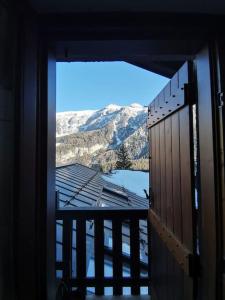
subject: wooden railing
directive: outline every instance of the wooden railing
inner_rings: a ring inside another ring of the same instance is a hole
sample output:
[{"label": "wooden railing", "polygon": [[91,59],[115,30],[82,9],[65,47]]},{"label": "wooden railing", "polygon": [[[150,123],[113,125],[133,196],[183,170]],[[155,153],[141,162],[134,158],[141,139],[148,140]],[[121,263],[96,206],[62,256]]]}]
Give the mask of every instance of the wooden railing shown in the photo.
[{"label": "wooden railing", "polygon": [[[70,208],[58,209],[56,215],[58,229],[57,234],[58,252],[56,266],[58,276],[66,287],[69,292],[76,290],[79,294],[84,295],[89,291],[98,295],[105,295],[105,288],[111,288],[114,295],[124,295],[123,288],[130,289],[130,293],[134,295],[140,294],[140,287],[149,287],[149,272],[148,255],[149,249],[148,234],[149,228],[147,220],[148,210],[144,209],[103,208],[92,207],[88,208],[78,208],[74,210]],[[94,258],[92,261],[93,269],[90,277],[88,273],[87,256],[88,251],[93,253]],[[112,266],[112,274],[106,274],[105,269],[106,257],[110,257]],[[129,266],[129,271],[126,275],[124,271],[124,265]],[[106,241],[106,231],[110,241],[107,245]],[[88,238],[93,242],[93,246],[87,243]]]}]

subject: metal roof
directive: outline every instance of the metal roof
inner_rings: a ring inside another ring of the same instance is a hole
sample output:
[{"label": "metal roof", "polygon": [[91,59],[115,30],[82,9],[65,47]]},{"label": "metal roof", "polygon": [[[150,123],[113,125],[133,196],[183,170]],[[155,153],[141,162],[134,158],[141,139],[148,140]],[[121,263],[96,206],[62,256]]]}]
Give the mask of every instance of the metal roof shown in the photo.
[{"label": "metal roof", "polygon": [[91,206],[108,207],[112,206],[127,207],[148,208],[148,200],[120,186],[107,181],[102,177],[100,172],[80,164],[75,164],[56,168],[56,188],[58,195],[58,201],[59,207],[80,207]]}]

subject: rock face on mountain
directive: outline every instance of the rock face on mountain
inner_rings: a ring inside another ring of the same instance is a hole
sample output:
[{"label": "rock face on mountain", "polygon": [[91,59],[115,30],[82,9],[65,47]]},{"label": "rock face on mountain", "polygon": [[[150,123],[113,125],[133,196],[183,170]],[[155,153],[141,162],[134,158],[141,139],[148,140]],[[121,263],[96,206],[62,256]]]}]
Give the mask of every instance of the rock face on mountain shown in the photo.
[{"label": "rock face on mountain", "polygon": [[112,104],[100,110],[78,111],[57,113],[56,120],[56,161],[57,165],[75,162],[85,163],[87,165],[112,162],[116,160],[116,151],[123,142],[127,146],[131,159],[136,159],[145,158],[147,155],[147,131],[146,127],[147,113],[147,109],[139,104],[135,103],[129,106],[120,106]]}]

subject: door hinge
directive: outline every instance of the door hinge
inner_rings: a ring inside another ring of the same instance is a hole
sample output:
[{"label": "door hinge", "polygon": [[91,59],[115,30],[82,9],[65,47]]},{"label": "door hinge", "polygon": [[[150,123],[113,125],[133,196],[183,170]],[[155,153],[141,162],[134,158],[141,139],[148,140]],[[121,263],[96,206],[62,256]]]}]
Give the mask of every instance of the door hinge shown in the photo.
[{"label": "door hinge", "polygon": [[224,93],[222,92],[218,92],[217,96],[218,94],[218,108],[220,108],[224,106]]}]

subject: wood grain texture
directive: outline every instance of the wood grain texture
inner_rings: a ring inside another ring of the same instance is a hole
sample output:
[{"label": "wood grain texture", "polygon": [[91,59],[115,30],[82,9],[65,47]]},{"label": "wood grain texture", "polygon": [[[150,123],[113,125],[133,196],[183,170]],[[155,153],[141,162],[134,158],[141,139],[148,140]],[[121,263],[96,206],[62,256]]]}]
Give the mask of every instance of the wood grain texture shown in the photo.
[{"label": "wood grain texture", "polygon": [[177,112],[171,116],[172,120],[172,164],[173,192],[173,209],[174,229],[174,233],[182,242],[182,221],[181,200],[181,196],[180,183],[181,179],[180,168],[180,134],[179,113]]},{"label": "wood grain texture", "polygon": [[161,176],[161,171],[160,148],[160,130],[159,125],[156,125],[155,128],[155,171],[156,169],[155,176],[155,197],[154,199],[155,203],[155,207],[157,212],[161,217],[161,192],[160,188]]},{"label": "wood grain texture", "polygon": [[167,215],[166,217],[167,213],[166,208],[167,208],[167,204],[166,199],[167,201],[166,194],[166,160],[165,141],[165,121],[161,121],[159,125],[160,129],[160,171],[160,193],[161,195],[160,200],[161,212],[161,216],[162,220],[166,223]]},{"label": "wood grain texture", "polygon": [[[151,170],[152,186],[154,193],[154,199],[153,212],[157,217],[162,225],[162,231],[158,230],[154,224],[154,220],[150,219],[151,225],[153,226],[151,238],[151,253],[152,257],[151,264],[152,285],[157,296],[162,300],[167,299],[175,300],[186,299],[190,300],[193,299],[193,279],[189,277],[191,275],[191,271],[187,257],[194,254],[193,215],[194,196],[193,173],[192,137],[191,114],[191,108],[189,104],[191,102],[190,95],[186,89],[190,79],[189,68],[190,64],[185,64],[182,68],[159,94],[150,106],[149,118],[150,124],[164,106],[172,108],[169,113],[162,116],[150,126],[152,149],[154,149],[151,154],[151,165],[154,170]],[[177,105],[176,96],[183,94],[183,102]],[[170,232],[168,240],[163,238],[166,232]],[[174,244],[171,239],[172,235],[175,242]],[[173,107],[175,102],[177,108]],[[184,272],[187,272],[187,277]]]},{"label": "wood grain texture", "polygon": [[165,146],[166,166],[165,174],[166,178],[166,215],[167,213],[166,220],[166,224],[169,229],[173,231],[174,226],[173,223],[173,195],[173,178],[172,173],[173,175],[172,162],[172,125],[171,118],[167,118],[165,121]]},{"label": "wood grain texture", "polygon": [[181,200],[182,208],[181,206],[182,216],[182,225],[183,239],[183,243],[188,249],[193,250],[193,226],[190,226],[190,224],[193,224],[193,209],[194,203],[193,205],[192,199],[194,199],[193,195],[194,191],[193,184],[193,178],[192,165],[193,161],[190,159],[193,159],[192,151],[192,147],[193,147],[191,143],[193,140],[191,136],[190,130],[191,124],[190,120],[191,108],[188,106],[183,109],[179,112],[180,124],[180,175],[181,179],[180,183],[181,195]]}]

